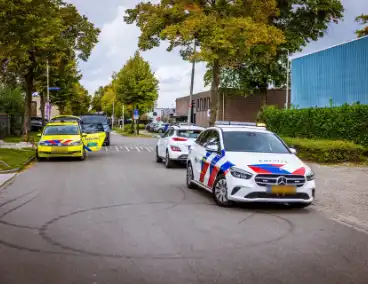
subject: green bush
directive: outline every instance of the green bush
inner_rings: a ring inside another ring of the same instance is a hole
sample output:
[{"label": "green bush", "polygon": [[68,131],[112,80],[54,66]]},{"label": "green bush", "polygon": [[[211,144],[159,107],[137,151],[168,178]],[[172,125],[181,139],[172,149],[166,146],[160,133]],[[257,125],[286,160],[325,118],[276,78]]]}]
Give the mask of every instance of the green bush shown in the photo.
[{"label": "green bush", "polygon": [[299,138],[284,137],[282,138],[288,146],[294,148],[298,151],[297,156],[304,160],[321,163],[332,163],[355,162],[361,162],[366,160],[365,156],[367,153],[365,147],[347,141],[343,141],[335,140],[337,141],[323,140],[312,140],[303,138]]},{"label": "green bush", "polygon": [[292,137],[302,137],[312,139],[341,140],[348,140],[360,145],[368,146],[368,105],[362,105],[356,104],[354,105],[344,105],[340,107],[322,108],[293,109],[287,110],[278,109],[273,106],[265,108],[259,115],[258,119],[266,124],[267,128],[281,136]]}]

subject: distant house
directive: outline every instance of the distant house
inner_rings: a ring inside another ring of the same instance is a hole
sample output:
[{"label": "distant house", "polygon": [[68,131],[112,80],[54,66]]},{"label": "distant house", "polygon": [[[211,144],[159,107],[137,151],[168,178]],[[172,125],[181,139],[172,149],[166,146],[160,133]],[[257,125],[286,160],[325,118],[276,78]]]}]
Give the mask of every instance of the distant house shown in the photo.
[{"label": "distant house", "polygon": [[[40,117],[42,116],[41,111],[41,105],[40,96],[36,94],[34,94],[32,100],[32,107],[31,116],[36,116]],[[57,106],[52,106],[51,111],[51,118],[60,114],[59,110],[58,110]]]}]

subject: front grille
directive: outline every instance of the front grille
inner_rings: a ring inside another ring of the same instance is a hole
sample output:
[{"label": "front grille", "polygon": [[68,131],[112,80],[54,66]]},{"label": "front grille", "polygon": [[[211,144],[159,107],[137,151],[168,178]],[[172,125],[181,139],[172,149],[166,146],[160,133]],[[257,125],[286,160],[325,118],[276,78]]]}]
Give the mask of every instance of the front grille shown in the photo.
[{"label": "front grille", "polygon": [[290,175],[270,174],[258,174],[255,178],[255,183],[256,181],[257,185],[262,186],[279,185],[278,184],[277,182],[280,177],[285,177],[286,181],[286,185],[293,185],[299,187],[303,186],[305,182],[305,177],[301,175]]},{"label": "front grille", "polygon": [[268,198],[283,199],[301,199],[306,200],[310,199],[310,198],[307,193],[297,193],[289,195],[280,195],[264,192],[252,192],[245,196],[244,197],[244,198],[251,199],[257,199],[255,198],[264,199]]}]

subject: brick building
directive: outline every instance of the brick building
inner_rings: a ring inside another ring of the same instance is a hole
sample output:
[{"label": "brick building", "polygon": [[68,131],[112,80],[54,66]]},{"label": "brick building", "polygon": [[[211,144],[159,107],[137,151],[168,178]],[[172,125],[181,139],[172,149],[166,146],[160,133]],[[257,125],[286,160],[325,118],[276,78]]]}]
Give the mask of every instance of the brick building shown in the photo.
[{"label": "brick building", "polygon": [[[259,95],[250,95],[246,97],[245,96],[233,95],[232,96],[228,89],[226,96],[220,89],[221,97],[221,101],[217,116],[217,120],[244,121],[251,122],[255,122],[257,115],[261,108],[261,99]],[[191,121],[197,125],[206,127],[209,125],[208,120],[209,120],[208,111],[210,107],[210,91],[205,91],[192,96],[192,114]],[[286,89],[270,89],[268,92],[267,99],[268,105],[275,105],[280,108],[284,108],[286,101]],[[187,122],[189,101],[189,96],[176,99],[176,110],[175,117]]]}]

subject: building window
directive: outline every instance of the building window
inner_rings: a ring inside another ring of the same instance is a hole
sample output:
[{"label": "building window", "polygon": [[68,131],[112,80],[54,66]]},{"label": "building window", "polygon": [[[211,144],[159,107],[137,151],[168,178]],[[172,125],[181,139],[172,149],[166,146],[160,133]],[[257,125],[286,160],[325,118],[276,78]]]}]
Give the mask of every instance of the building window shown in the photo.
[{"label": "building window", "polygon": [[200,107],[199,103],[199,99],[197,99],[196,110],[199,111],[199,107]]}]

